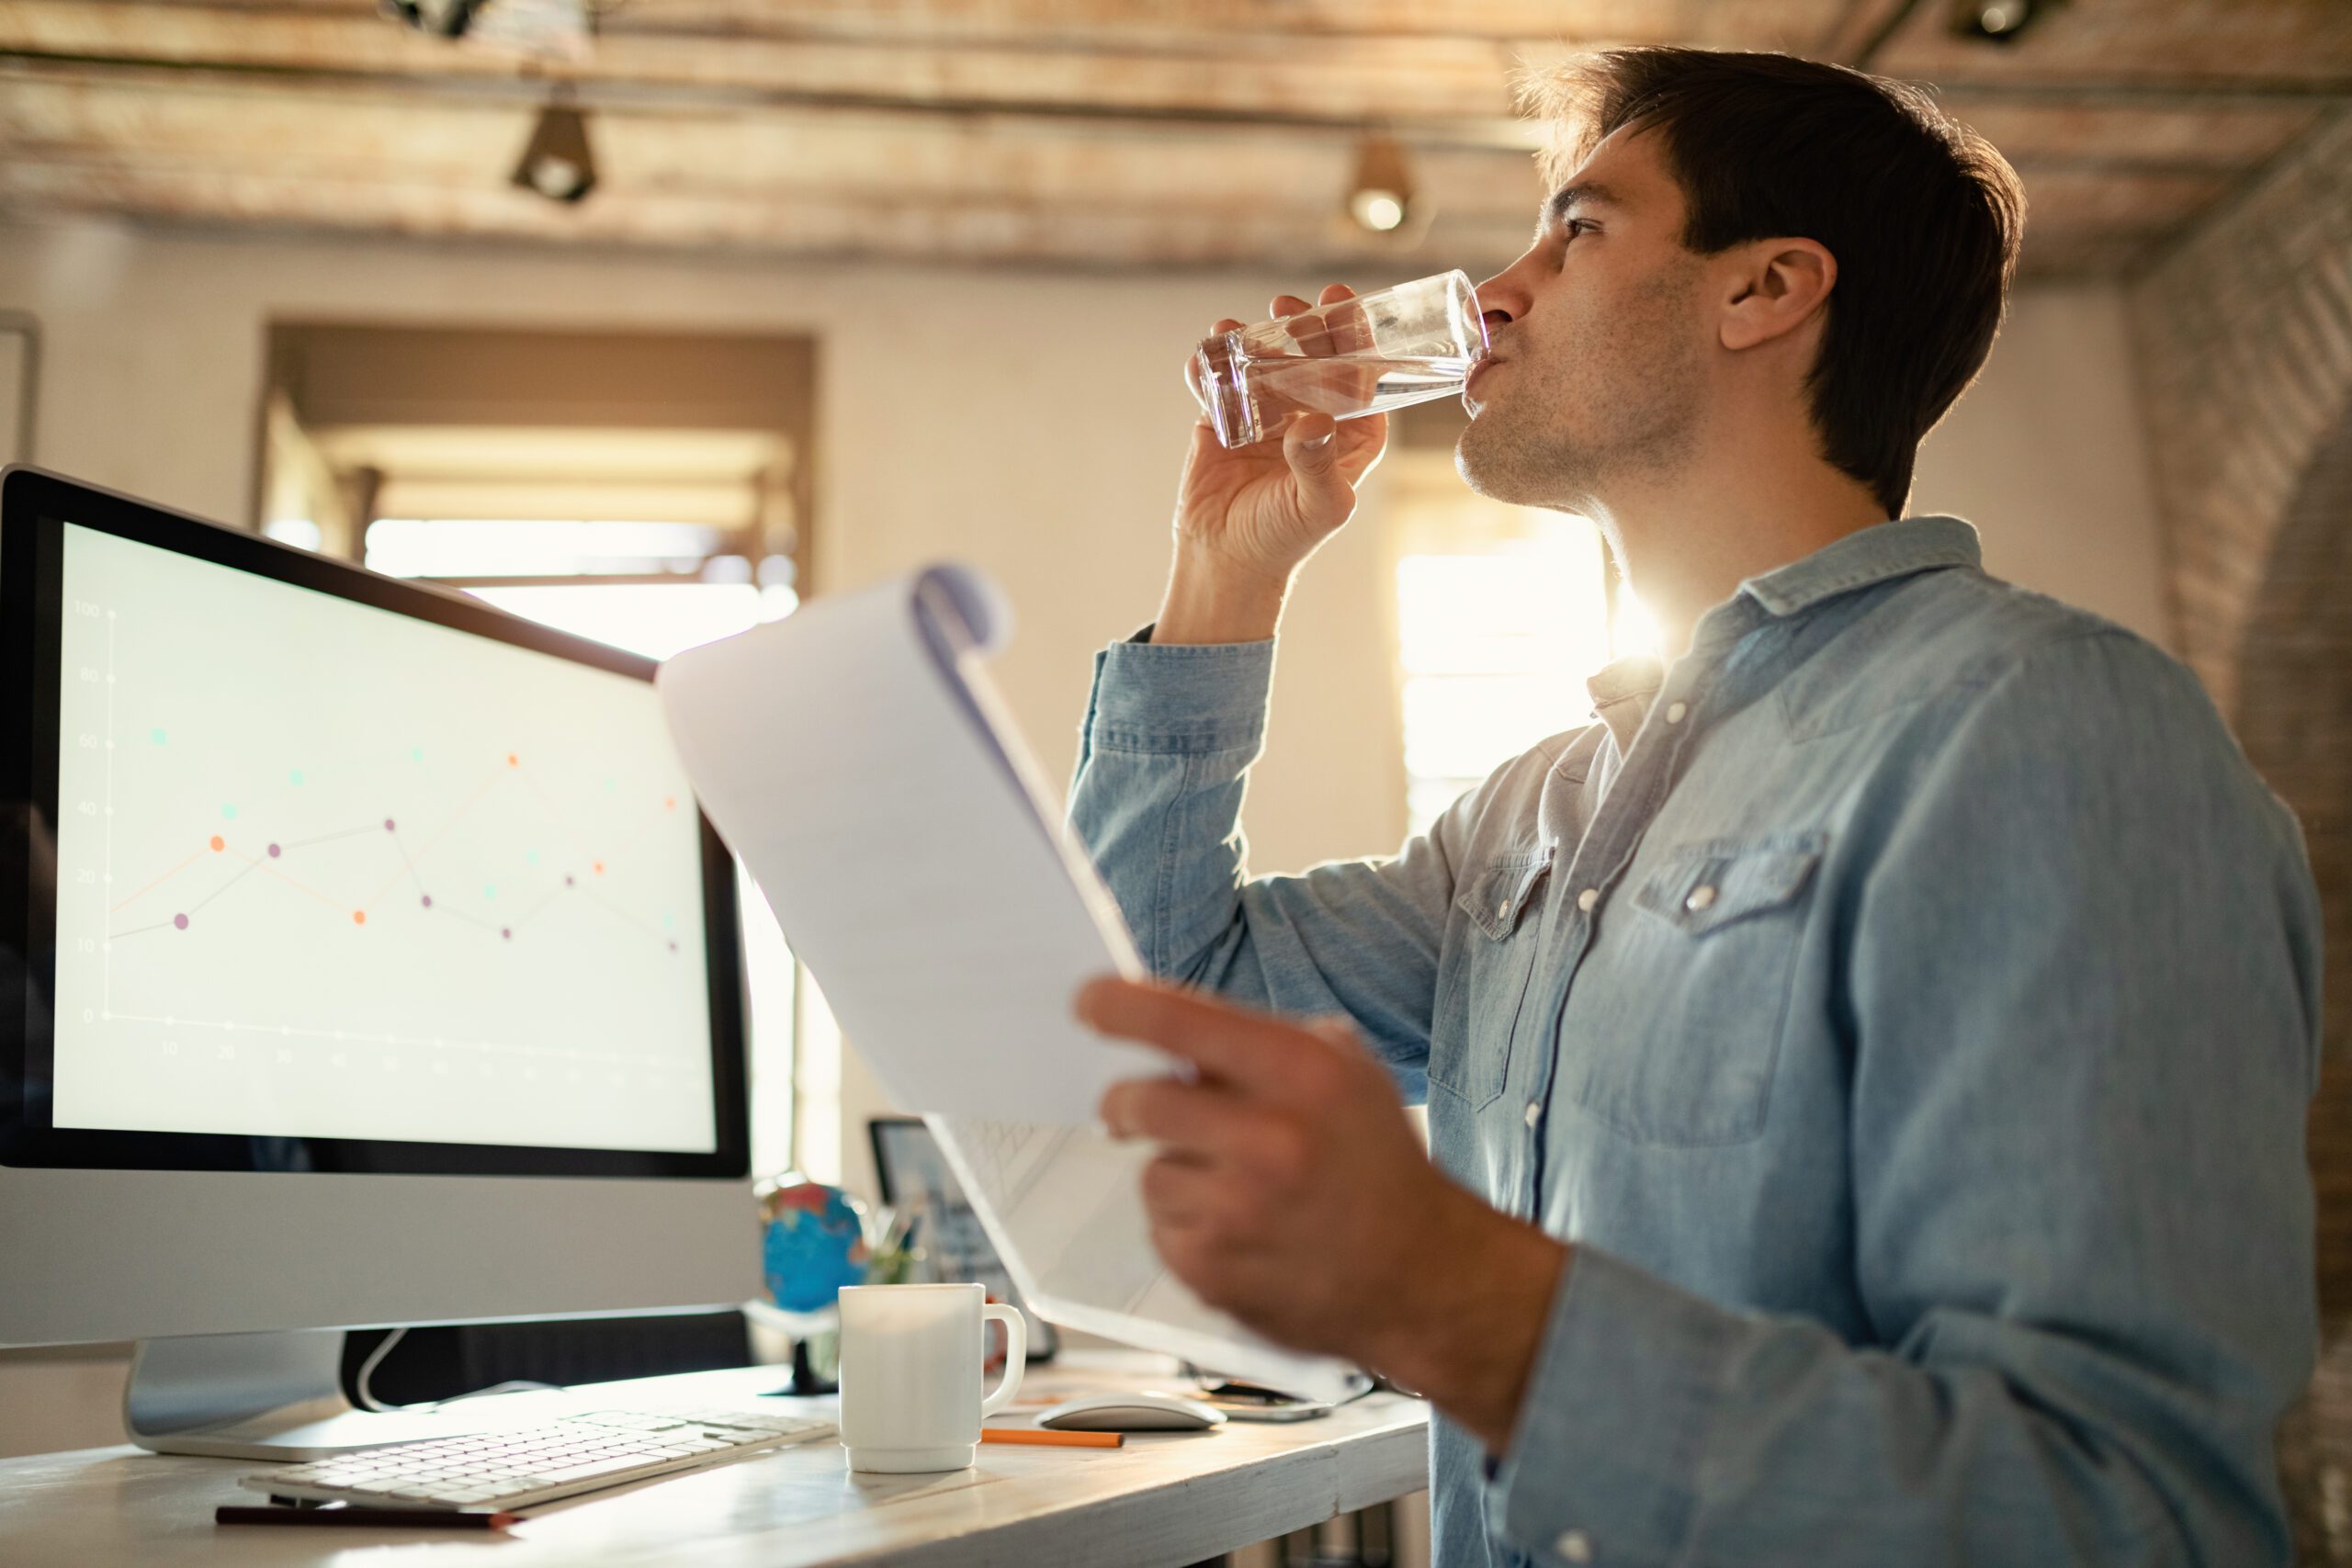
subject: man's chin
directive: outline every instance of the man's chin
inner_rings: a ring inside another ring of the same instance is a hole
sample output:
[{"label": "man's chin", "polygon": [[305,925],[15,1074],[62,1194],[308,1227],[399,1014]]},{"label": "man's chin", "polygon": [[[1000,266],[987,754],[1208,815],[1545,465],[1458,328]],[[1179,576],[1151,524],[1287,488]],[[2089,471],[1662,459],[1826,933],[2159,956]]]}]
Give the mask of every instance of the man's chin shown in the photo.
[{"label": "man's chin", "polygon": [[1475,417],[1457,441],[1454,456],[1456,471],[1473,492],[1510,504],[1536,504],[1527,493],[1534,476],[1525,471],[1528,467],[1523,443],[1514,441],[1496,412],[1490,409]]}]

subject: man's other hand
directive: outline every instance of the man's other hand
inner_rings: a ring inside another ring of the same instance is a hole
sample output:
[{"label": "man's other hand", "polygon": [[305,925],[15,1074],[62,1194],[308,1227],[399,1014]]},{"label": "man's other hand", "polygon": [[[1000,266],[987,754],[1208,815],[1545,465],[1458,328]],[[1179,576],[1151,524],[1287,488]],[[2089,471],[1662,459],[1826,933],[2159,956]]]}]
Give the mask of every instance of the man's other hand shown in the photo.
[{"label": "man's other hand", "polygon": [[1154,1046],[1192,1066],[1194,1077],[1123,1081],[1105,1093],[1101,1115],[1114,1137],[1148,1139],[1159,1146],[1142,1179],[1153,1241],[1163,1261],[1203,1300],[1283,1345],[1357,1360],[1422,1391],[1498,1450],[1506,1444],[1566,1254],[1561,1244],[1487,1206],[1432,1167],[1385,1069],[1338,1021],[1299,1025],[1191,991],[1113,978],[1091,982],[1078,996],[1078,1017],[1102,1033]]}]

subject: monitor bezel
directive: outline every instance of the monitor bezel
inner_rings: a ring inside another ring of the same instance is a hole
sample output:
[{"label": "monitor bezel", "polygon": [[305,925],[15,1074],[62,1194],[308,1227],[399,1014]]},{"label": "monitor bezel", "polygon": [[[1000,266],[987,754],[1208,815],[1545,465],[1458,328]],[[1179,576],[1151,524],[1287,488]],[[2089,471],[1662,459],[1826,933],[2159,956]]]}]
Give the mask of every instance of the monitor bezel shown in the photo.
[{"label": "monitor bezel", "polygon": [[449,590],[396,578],[35,468],[0,469],[0,803],[31,803],[0,829],[15,840],[0,862],[0,946],[23,955],[28,972],[23,1007],[0,1032],[0,1166],[21,1168],[542,1177],[740,1179],[749,1174],[746,1012],[733,861],[707,816],[699,812],[715,1148],[698,1152],[55,1128],[46,1104],[55,1046],[40,998],[54,998],[56,910],[30,873],[42,822],[57,821],[62,530],[68,523],[651,683],[656,661],[524,619]]}]

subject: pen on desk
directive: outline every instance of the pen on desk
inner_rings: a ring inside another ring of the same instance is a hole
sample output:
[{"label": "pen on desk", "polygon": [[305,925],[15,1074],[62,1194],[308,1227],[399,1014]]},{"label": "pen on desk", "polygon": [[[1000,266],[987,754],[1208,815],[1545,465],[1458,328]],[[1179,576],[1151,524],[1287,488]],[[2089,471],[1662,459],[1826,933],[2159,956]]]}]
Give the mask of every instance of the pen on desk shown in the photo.
[{"label": "pen on desk", "polygon": [[356,1507],[349,1506],[307,1508],[276,1505],[255,1506],[223,1506],[215,1508],[215,1524],[319,1525],[377,1529],[412,1529],[420,1528],[502,1530],[520,1521],[520,1516],[502,1512],[464,1513],[449,1510]]},{"label": "pen on desk", "polygon": [[980,1430],[982,1442],[1033,1446],[1095,1448],[1118,1448],[1124,1445],[1124,1433],[1017,1427],[984,1427]]}]

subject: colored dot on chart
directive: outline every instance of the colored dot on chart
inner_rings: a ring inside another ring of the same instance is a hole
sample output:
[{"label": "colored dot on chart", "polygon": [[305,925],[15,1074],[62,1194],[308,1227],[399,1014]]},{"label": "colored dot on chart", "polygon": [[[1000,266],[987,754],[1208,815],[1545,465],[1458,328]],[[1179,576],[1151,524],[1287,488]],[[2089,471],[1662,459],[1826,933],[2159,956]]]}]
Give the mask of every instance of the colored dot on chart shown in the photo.
[{"label": "colored dot on chart", "polygon": [[538,851],[535,849],[526,852],[526,863],[531,865],[536,865],[539,863],[540,854]]},{"label": "colored dot on chart", "polygon": [[151,741],[157,745],[166,744],[166,732],[163,728],[157,727],[151,729]]},{"label": "colored dot on chart", "polygon": [[674,953],[678,952],[678,943],[674,941],[671,941],[668,944],[668,948],[671,953]]},{"label": "colored dot on chart", "polygon": [[506,762],[512,768],[519,765],[517,754],[510,752],[506,756]]},{"label": "colored dot on chart", "polygon": [[224,850],[225,844],[223,838],[218,835],[214,835],[209,839],[209,848],[216,852]]},{"label": "colored dot on chart", "polygon": [[277,858],[282,854],[281,846],[277,843],[269,843],[266,852],[272,858]]},{"label": "colored dot on chart", "polygon": [[599,861],[593,863],[594,873],[599,875],[603,874],[605,868],[604,862]]},{"label": "colored dot on chart", "polygon": [[429,909],[433,905],[433,900],[430,894],[421,896],[421,904],[423,908]]},{"label": "colored dot on chart", "polygon": [[665,809],[674,809],[676,803],[675,796],[669,796],[664,798],[663,805]]},{"label": "colored dot on chart", "polygon": [[300,785],[304,781],[304,776],[301,770],[296,769],[289,772],[289,783],[294,785]]},{"label": "colored dot on chart", "polygon": [[175,928],[183,931],[188,928],[189,922],[188,916],[183,912],[175,915],[173,922]]},{"label": "colored dot on chart", "polygon": [[223,819],[233,820],[236,816],[236,807],[232,804],[224,804],[221,809]]},{"label": "colored dot on chart", "polygon": [[386,831],[390,832],[396,830],[396,819],[388,818],[383,822],[383,826]]},{"label": "colored dot on chart", "polygon": [[567,874],[564,878],[564,886],[567,887],[571,887],[575,886],[575,879],[572,874]]},{"label": "colored dot on chart", "polygon": [[511,940],[512,932],[511,928],[502,928],[500,933],[503,939]]},{"label": "colored dot on chart", "polygon": [[365,910],[354,910],[352,916],[353,922],[356,925],[364,926],[367,919]]},{"label": "colored dot on chart", "polygon": [[424,753],[421,747],[412,747],[410,752],[411,760],[421,762],[424,759]]},{"label": "colored dot on chart", "polygon": [[497,895],[497,887],[493,885],[486,885],[484,888],[484,898],[494,898]]},{"label": "colored dot on chart", "polygon": [[665,912],[662,918],[662,923],[665,929],[674,929],[675,923],[675,918],[673,913]]}]

